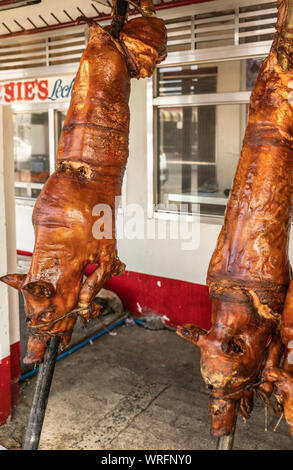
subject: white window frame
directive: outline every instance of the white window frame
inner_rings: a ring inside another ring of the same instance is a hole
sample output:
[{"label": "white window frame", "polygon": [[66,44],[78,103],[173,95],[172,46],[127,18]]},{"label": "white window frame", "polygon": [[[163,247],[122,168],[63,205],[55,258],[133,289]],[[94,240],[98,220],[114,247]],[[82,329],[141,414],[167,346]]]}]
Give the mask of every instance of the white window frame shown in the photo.
[{"label": "white window frame", "polygon": [[[50,176],[55,170],[55,152],[56,144],[55,125],[54,118],[55,111],[67,111],[69,104],[69,100],[68,102],[47,104],[40,103],[28,104],[18,104],[10,106],[13,114],[38,113],[47,112],[48,116],[49,160],[49,168]],[[13,187],[20,187],[42,189],[45,183],[16,182],[15,182]],[[16,201],[25,203],[27,205],[34,205],[37,198],[15,196]]]},{"label": "white window frame", "polygon": [[[215,104],[249,104],[251,93],[250,91],[227,93],[216,93],[204,95],[168,96],[162,97],[156,97],[155,92],[156,88],[155,84],[156,76],[147,81],[146,99],[147,105],[147,214],[148,218],[167,219],[171,219],[172,216],[169,210],[154,210],[154,206],[157,202],[157,121],[157,109],[161,106],[167,107],[180,106],[199,106]],[[228,61],[263,57],[268,55],[271,45],[270,41],[260,43],[244,44],[214,48],[193,51],[189,51],[170,53],[162,65],[165,67],[170,66],[197,65],[203,63],[212,63],[222,61]],[[223,216],[200,214],[203,221],[207,222],[216,223],[223,220]],[[216,6],[218,10],[229,7],[226,2],[219,1]],[[209,2],[205,5],[210,6],[213,2]],[[265,0],[258,3],[267,3]],[[251,2],[246,2],[247,5],[251,5]],[[241,2],[241,6],[245,4],[245,2]]]}]

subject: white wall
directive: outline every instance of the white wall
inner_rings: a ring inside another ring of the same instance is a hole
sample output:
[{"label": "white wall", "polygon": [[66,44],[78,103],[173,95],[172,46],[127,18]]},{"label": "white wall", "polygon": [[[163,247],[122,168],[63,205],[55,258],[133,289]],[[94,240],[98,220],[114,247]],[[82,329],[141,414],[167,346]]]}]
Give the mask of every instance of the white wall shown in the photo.
[{"label": "white wall", "polygon": [[34,232],[32,222],[32,216],[33,206],[28,204],[23,200],[16,199],[16,245],[18,250],[21,250],[31,252],[33,251],[34,243]]},{"label": "white wall", "polygon": [[[0,106],[0,258],[1,276],[16,271],[16,253],[15,230],[14,181],[13,164],[13,140],[12,117],[10,108],[4,106]],[[0,283],[0,317],[1,321],[0,334],[0,360],[10,355],[10,346],[19,340],[19,326],[18,303],[17,292],[13,290],[3,283]]]}]

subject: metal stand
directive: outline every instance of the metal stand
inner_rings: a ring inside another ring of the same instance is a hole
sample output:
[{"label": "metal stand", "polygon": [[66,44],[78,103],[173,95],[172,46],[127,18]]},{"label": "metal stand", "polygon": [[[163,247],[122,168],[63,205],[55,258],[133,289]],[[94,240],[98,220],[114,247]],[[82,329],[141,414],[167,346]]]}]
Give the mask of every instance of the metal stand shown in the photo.
[{"label": "metal stand", "polygon": [[29,419],[25,437],[25,441],[23,446],[23,450],[37,450],[39,443],[50,390],[55,367],[56,360],[60,341],[60,337],[56,336],[51,339],[49,344],[46,349],[43,362],[40,366],[37,379],[36,387]]},{"label": "metal stand", "polygon": [[235,429],[230,435],[226,436],[224,436],[218,439],[217,448],[217,450],[222,450],[220,451],[227,450],[233,450],[234,437]]}]

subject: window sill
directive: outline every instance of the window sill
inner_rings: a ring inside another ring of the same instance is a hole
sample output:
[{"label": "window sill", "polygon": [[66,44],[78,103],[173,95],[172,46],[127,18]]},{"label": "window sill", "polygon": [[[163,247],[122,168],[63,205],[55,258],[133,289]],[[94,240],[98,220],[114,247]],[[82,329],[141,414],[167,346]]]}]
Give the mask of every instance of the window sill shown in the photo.
[{"label": "window sill", "polygon": [[224,220],[224,216],[220,216],[214,215],[216,216],[202,214],[198,213],[190,214],[178,214],[170,212],[162,211],[156,211],[158,212],[153,212],[152,216],[148,218],[153,218],[159,220],[164,220],[168,221],[175,220],[179,220],[185,218],[186,218],[187,215],[190,219],[193,218],[200,218],[200,223],[202,224],[206,224],[223,225]]},{"label": "window sill", "polygon": [[31,198],[17,197],[16,195],[15,199],[16,205],[25,206],[35,207],[34,206],[36,202],[36,199]]}]

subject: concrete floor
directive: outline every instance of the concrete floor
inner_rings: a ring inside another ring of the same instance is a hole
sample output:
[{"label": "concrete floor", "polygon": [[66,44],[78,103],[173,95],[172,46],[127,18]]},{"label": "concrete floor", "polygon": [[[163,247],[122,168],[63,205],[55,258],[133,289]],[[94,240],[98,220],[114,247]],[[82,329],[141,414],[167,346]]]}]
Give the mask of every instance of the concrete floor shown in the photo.
[{"label": "concrete floor", "polygon": [[[216,442],[209,434],[208,396],[199,372],[199,353],[197,348],[168,330],[151,331],[138,326],[127,327],[123,326],[115,330],[116,335],[106,335],[75,353],[57,364],[41,439],[40,449],[115,449],[186,450],[215,449]],[[278,450],[293,448],[293,442],[285,422],[281,423],[277,433],[272,432],[277,417],[270,417],[269,433],[264,431],[264,410],[262,404],[257,403],[253,416],[246,424],[239,418],[234,449]],[[20,404],[10,423],[0,429],[0,444],[11,449],[20,448],[22,442],[35,384],[35,377],[22,384]]]}]

